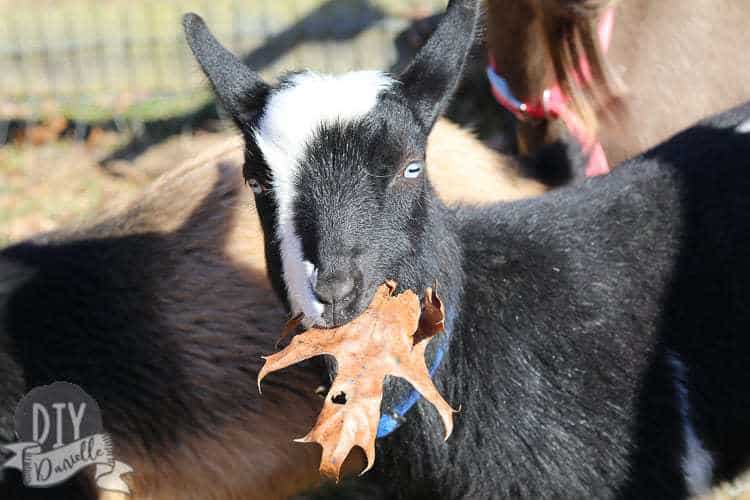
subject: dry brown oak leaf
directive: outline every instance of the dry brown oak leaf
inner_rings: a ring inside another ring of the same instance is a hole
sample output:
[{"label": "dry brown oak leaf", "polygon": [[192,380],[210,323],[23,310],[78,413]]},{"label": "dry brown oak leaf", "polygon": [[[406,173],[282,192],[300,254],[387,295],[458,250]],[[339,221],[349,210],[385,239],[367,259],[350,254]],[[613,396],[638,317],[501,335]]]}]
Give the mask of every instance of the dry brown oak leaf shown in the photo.
[{"label": "dry brown oak leaf", "polygon": [[[435,406],[444,424],[446,441],[452,432],[454,411],[438,392],[431,379],[425,361],[425,349],[431,337],[444,330],[444,310],[440,299],[428,287],[421,305],[417,296],[410,289],[394,297],[395,283],[388,282],[378,288],[371,303],[361,316],[340,327],[327,329],[313,328],[292,338],[290,344],[278,353],[268,356],[258,376],[258,389],[264,377],[268,374],[313,357],[325,354],[335,356],[337,363],[337,374],[315,425],[307,435],[294,441],[305,443],[316,442],[322,446],[320,469],[322,475],[338,479],[341,467],[353,447],[360,446],[365,453],[368,462],[363,474],[374,465],[376,433],[379,421],[384,379],[387,374],[406,379],[424,398]],[[293,326],[299,322],[299,317],[289,323]]]}]

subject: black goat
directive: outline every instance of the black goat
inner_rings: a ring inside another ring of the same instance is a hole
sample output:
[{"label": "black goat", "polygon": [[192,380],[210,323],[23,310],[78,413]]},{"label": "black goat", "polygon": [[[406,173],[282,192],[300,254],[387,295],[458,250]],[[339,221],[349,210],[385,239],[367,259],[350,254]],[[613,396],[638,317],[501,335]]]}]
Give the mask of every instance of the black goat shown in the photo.
[{"label": "black goat", "polygon": [[531,200],[485,207],[448,207],[438,200],[424,172],[425,142],[430,129],[455,90],[478,18],[476,2],[454,0],[433,37],[398,79],[370,71],[331,78],[308,72],[291,74],[274,87],[266,84],[215,40],[197,15],[184,17],[188,41],[219,97],[240,128],[246,143],[245,178],[252,187],[266,238],[266,256],[275,289],[293,313],[303,312],[309,322],[327,326],[343,324],[363,312],[378,285],[388,278],[419,292],[437,280],[448,309],[447,334],[431,341],[430,363],[442,362],[434,378],[451,404],[462,407],[452,438],[445,444],[436,412],[420,402],[408,415],[412,395],[404,382],[388,380],[380,431],[385,436],[400,424],[400,430],[380,441],[376,474],[400,496],[447,498],[527,497],[676,498],[706,491],[714,482],[737,474],[750,460],[750,392],[747,387],[750,358],[750,218],[750,104],[697,125],[603,177]]}]

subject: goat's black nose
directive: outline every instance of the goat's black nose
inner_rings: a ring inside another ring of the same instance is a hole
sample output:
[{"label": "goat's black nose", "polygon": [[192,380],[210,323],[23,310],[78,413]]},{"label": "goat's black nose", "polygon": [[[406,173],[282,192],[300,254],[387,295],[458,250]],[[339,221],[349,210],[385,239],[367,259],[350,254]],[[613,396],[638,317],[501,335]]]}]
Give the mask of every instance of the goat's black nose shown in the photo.
[{"label": "goat's black nose", "polygon": [[315,288],[315,293],[319,300],[324,303],[329,304],[340,301],[348,297],[354,291],[355,282],[350,274],[342,271],[331,272],[333,273],[319,274]]}]

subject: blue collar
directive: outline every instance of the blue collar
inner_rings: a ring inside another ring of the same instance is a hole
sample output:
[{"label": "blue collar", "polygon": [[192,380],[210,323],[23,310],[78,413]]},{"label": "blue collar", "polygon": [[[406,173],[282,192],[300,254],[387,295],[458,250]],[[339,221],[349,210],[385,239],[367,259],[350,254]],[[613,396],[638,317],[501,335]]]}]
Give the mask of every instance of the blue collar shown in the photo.
[{"label": "blue collar", "polygon": [[[385,437],[397,429],[405,419],[406,414],[417,402],[421,398],[421,394],[416,390],[412,388],[403,400],[399,401],[391,408],[385,408],[382,413],[377,430],[376,438],[380,438]],[[445,330],[433,339],[433,342],[437,342],[437,350],[432,364],[429,370],[430,377],[434,376],[443,359],[448,347],[451,334],[450,333],[453,323],[452,309],[446,307]]]},{"label": "blue collar", "polygon": [[[512,111],[521,112],[524,106],[523,102],[514,96],[506,79],[499,75],[492,64],[491,64],[486,67],[486,75],[493,91],[496,95],[496,98],[505,100],[510,106]],[[506,103],[501,102],[501,104],[506,105]]]}]

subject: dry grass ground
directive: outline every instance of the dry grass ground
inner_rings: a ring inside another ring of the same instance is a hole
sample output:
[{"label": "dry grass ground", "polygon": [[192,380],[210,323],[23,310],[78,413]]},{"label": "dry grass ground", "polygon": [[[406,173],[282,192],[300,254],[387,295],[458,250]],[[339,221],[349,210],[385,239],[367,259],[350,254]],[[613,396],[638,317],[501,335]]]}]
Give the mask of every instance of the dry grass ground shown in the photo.
[{"label": "dry grass ground", "polygon": [[226,139],[232,132],[178,136],[151,148],[132,162],[120,161],[105,169],[97,162],[121,142],[115,133],[105,134],[94,148],[68,139],[35,147],[26,144],[9,145],[0,149],[0,246],[64,225],[70,225],[105,211],[116,210],[134,198],[148,183],[166,170]]}]

